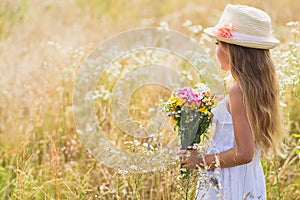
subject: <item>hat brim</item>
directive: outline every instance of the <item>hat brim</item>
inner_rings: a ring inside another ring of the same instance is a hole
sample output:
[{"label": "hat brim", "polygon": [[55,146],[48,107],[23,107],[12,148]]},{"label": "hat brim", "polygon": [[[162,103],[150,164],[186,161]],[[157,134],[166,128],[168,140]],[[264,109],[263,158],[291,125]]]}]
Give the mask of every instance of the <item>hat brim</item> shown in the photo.
[{"label": "hat brim", "polygon": [[252,40],[240,38],[237,38],[233,36],[232,38],[226,38],[218,36],[214,33],[216,33],[216,29],[215,27],[211,27],[203,30],[204,32],[205,33],[212,37],[216,38],[217,40],[225,42],[231,44],[233,44],[245,47],[263,49],[271,49],[277,46],[280,42],[276,38],[272,36],[265,38],[260,38],[260,40],[254,39]]}]

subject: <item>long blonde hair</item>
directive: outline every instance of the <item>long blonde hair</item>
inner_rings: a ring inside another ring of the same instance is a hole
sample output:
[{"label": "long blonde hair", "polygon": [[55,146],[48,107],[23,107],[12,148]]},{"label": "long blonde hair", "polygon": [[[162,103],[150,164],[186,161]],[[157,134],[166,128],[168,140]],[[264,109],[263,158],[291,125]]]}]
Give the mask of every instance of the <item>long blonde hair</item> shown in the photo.
[{"label": "long blonde hair", "polygon": [[255,145],[264,153],[281,153],[283,143],[282,139],[283,137],[280,120],[279,97],[279,88],[276,76],[274,64],[271,58],[270,51],[268,50],[249,48],[221,42],[221,46],[228,53],[232,77],[238,82],[243,94],[243,101],[248,119],[255,139]]}]

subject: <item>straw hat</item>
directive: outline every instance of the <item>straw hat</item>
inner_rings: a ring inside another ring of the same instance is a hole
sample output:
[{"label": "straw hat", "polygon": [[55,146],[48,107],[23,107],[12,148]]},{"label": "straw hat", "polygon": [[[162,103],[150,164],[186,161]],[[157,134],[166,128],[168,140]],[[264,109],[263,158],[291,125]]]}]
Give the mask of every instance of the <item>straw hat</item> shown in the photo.
[{"label": "straw hat", "polygon": [[241,5],[234,5],[228,4],[225,8],[221,17],[219,20],[218,24],[214,27],[204,29],[204,32],[218,40],[228,43],[246,47],[262,49],[270,49],[274,47],[280,43],[276,38],[271,35],[272,31],[271,24],[271,19],[269,15],[263,11],[253,7]]}]

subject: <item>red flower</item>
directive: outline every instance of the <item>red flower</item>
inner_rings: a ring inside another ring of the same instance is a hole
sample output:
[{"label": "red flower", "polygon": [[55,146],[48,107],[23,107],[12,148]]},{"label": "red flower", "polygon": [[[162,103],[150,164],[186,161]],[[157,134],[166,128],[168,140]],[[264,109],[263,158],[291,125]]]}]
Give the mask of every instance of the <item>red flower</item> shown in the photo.
[{"label": "red flower", "polygon": [[227,38],[232,38],[233,34],[232,33],[232,23],[228,24],[224,24],[222,27],[218,28],[215,34],[220,37]]}]

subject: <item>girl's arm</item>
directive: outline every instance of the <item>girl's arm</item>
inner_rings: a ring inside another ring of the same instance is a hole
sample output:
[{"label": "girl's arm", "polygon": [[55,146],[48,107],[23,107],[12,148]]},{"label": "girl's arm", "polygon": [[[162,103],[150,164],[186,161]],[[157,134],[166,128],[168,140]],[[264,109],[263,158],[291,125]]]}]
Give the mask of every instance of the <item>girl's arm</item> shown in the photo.
[{"label": "girl's arm", "polygon": [[[245,107],[243,103],[243,95],[241,90],[238,84],[234,84],[229,91],[229,100],[230,110],[232,118],[234,130],[235,142],[235,147],[226,151],[222,152],[217,155],[220,161],[221,167],[231,167],[248,163],[252,160],[254,152],[254,139],[249,122],[247,118]],[[209,154],[205,156],[205,161],[208,166],[215,167],[215,155]]]},{"label": "girl's arm", "polygon": [[183,158],[181,162],[183,167],[192,168],[196,167],[196,165],[204,166],[204,161],[207,166],[212,168],[216,168],[216,156],[218,157],[221,166],[217,167],[231,167],[248,163],[252,160],[254,153],[254,140],[250,125],[246,114],[245,107],[243,103],[243,97],[242,92],[238,84],[234,84],[229,91],[229,100],[230,110],[232,118],[234,130],[235,142],[235,147],[223,152],[216,154],[208,154],[204,157],[205,161],[202,159],[195,156],[193,152],[188,153],[192,156],[187,157],[187,151],[182,151],[178,156]]}]

